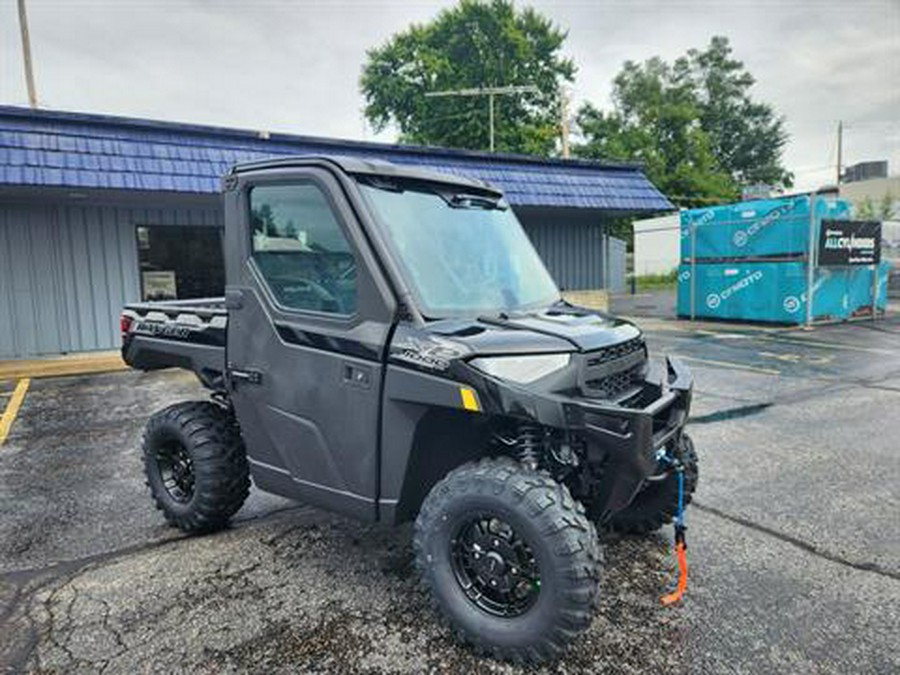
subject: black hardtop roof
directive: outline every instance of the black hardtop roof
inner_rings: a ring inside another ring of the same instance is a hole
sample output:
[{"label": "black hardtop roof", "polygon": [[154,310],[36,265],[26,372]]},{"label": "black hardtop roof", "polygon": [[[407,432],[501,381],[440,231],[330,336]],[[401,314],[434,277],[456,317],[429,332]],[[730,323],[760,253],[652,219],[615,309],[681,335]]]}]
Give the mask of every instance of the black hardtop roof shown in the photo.
[{"label": "black hardtop roof", "polygon": [[406,164],[398,164],[379,159],[369,159],[339,155],[300,155],[302,156],[281,157],[237,163],[231,170],[231,175],[275,168],[284,168],[322,164],[330,164],[351,175],[362,175],[418,181],[429,183],[439,183],[502,195],[501,191],[487,182],[476,179],[439,172]]}]

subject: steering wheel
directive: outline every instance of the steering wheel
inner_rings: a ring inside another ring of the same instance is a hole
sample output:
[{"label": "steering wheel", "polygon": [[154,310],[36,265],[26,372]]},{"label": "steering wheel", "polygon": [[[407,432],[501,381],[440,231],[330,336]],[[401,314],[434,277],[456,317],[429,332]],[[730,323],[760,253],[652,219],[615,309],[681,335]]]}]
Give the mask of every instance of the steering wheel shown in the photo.
[{"label": "steering wheel", "polygon": [[[306,279],[281,278],[272,280],[278,292],[279,299],[288,306],[328,311],[341,310],[340,303],[335,295],[319,283]],[[314,300],[318,303],[318,307],[313,307],[310,300]]]}]

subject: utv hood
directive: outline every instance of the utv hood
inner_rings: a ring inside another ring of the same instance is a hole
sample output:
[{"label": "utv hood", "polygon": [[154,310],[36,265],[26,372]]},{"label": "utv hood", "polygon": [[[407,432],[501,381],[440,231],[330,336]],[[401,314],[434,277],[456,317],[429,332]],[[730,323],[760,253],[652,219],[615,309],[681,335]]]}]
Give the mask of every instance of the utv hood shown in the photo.
[{"label": "utv hood", "polygon": [[525,313],[495,316],[483,316],[473,320],[443,320],[430,325],[428,332],[451,340],[467,347],[470,353],[487,355],[496,354],[518,354],[569,351],[587,352],[624,342],[640,335],[640,330],[629,322],[586,309],[565,307]]}]

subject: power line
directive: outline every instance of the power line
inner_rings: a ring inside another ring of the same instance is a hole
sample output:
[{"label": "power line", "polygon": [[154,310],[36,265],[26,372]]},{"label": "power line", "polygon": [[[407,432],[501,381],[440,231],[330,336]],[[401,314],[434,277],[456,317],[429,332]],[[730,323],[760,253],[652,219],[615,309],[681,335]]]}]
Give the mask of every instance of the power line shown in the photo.
[{"label": "power line", "polygon": [[467,118],[471,117],[473,111],[469,110],[463,112],[447,114],[448,115],[433,116],[429,118],[430,123],[431,122],[443,121],[447,120]]}]

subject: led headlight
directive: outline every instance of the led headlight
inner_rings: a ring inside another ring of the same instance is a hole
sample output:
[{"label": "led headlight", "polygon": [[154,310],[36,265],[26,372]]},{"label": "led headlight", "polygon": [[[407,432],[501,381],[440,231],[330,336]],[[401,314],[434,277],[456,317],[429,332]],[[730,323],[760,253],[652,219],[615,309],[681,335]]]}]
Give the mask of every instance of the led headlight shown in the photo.
[{"label": "led headlight", "polygon": [[554,353],[550,354],[520,356],[484,357],[473,359],[469,364],[484,373],[501,379],[523,384],[531,383],[539,379],[565,367],[570,362],[570,355],[566,353]]}]

